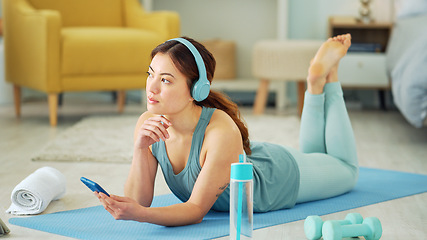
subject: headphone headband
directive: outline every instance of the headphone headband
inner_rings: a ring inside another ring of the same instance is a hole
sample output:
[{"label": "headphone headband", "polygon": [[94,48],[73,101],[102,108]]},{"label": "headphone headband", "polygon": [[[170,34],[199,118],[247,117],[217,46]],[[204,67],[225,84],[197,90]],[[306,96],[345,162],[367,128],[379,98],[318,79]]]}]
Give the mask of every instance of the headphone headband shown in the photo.
[{"label": "headphone headband", "polygon": [[198,102],[202,101],[208,97],[210,90],[210,83],[208,79],[207,80],[207,75],[205,65],[202,57],[199,52],[193,44],[189,41],[183,38],[174,38],[167,41],[177,41],[181,43],[189,49],[195,59],[199,74],[199,78],[193,85],[191,90],[191,94],[194,100],[198,101]]}]

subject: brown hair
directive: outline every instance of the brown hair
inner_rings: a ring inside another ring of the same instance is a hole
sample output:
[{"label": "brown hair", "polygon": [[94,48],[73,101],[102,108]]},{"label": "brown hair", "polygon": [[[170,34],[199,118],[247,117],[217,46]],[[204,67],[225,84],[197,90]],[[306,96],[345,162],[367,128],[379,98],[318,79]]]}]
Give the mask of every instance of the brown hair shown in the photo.
[{"label": "brown hair", "polygon": [[[184,45],[177,41],[166,41],[155,48],[151,53],[151,59],[157,54],[160,53],[168,54],[179,71],[188,77],[187,83],[190,90],[193,84],[199,77],[199,72],[193,55],[189,49]],[[251,154],[249,137],[249,133],[238,108],[237,104],[232,101],[224,94],[216,91],[210,90],[208,97],[204,100],[200,102],[194,101],[196,105],[219,109],[227,113],[233,120],[239,128],[242,138],[244,150],[249,156]],[[189,41],[194,45],[201,55],[205,65],[208,80],[212,83],[212,81],[214,74],[216,62],[212,54],[200,43],[188,37],[182,37]]]}]

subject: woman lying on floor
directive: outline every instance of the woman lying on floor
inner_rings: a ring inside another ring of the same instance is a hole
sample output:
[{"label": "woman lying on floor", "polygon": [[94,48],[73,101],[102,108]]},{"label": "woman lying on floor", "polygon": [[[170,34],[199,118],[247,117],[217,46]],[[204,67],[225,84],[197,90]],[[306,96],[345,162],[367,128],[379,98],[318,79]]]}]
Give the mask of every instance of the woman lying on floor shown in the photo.
[{"label": "woman lying on floor", "polygon": [[[295,204],[327,198],[339,195],[349,191],[354,187],[358,176],[358,164],[354,136],[343,98],[342,90],[337,78],[337,70],[340,59],[345,55],[351,43],[351,36],[347,34],[328,39],[319,49],[308,70],[307,85],[300,132],[300,151],[288,147],[262,142],[250,142],[248,138],[248,130],[242,120],[237,106],[220,93],[209,90],[209,86],[203,78],[212,81],[215,68],[215,60],[202,44],[188,38],[171,39],[152,50],[152,61],[148,71],[147,86],[147,111],[140,116],[135,128],[133,161],[125,187],[125,197],[95,193],[105,208],[115,219],[132,220],[168,226],[176,226],[200,223],[209,210],[229,211],[229,188],[231,163],[238,162],[240,154],[247,153],[247,161],[253,164],[254,172],[254,212],[264,212],[287,208],[292,208]],[[160,165],[169,188],[184,203],[163,207],[151,207],[158,164]]]}]

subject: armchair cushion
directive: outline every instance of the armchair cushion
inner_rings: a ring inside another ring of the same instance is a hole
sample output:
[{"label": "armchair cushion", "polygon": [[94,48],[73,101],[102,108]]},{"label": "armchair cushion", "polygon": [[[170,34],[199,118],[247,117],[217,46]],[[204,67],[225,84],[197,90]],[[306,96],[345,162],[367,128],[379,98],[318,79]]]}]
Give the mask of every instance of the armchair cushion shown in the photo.
[{"label": "armchair cushion", "polygon": [[126,28],[96,28],[86,27],[84,28],[64,28],[62,31],[62,38],[61,71],[63,75],[69,75],[78,74],[82,75],[89,74],[141,74],[148,70],[144,67],[142,67],[142,63],[149,61],[150,51],[163,40],[157,33],[138,29]]}]

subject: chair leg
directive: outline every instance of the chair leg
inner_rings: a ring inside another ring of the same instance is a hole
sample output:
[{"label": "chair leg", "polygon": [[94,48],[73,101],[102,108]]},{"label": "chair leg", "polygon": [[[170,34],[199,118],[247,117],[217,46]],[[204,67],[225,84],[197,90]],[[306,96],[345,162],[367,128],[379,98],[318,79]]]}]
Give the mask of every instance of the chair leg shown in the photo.
[{"label": "chair leg", "polygon": [[258,115],[262,114],[264,112],[266,103],[267,101],[269,86],[270,81],[267,79],[261,79],[260,82],[259,86],[257,90],[256,96],[254,104],[253,114]]},{"label": "chair leg", "polygon": [[17,85],[13,85],[14,102],[15,110],[16,117],[19,118],[21,115],[21,87]]},{"label": "chair leg", "polygon": [[50,125],[52,126],[56,126],[57,124],[57,118],[58,100],[58,94],[56,93],[49,93],[48,96],[49,113]]},{"label": "chair leg", "polygon": [[306,90],[305,81],[305,80],[303,81],[298,81],[297,84],[297,95],[298,93],[297,100],[297,104],[298,116],[301,117],[304,103],[304,95]]},{"label": "chair leg", "polygon": [[120,90],[118,91],[117,92],[117,100],[118,108],[118,112],[121,113],[124,111],[124,107],[126,98],[126,92],[124,90]]}]

